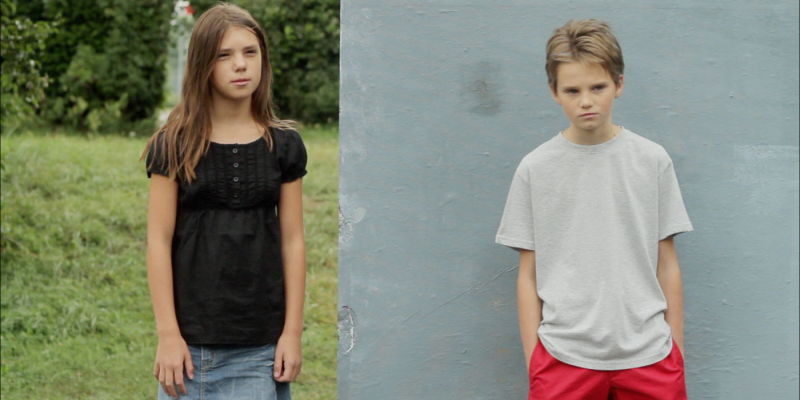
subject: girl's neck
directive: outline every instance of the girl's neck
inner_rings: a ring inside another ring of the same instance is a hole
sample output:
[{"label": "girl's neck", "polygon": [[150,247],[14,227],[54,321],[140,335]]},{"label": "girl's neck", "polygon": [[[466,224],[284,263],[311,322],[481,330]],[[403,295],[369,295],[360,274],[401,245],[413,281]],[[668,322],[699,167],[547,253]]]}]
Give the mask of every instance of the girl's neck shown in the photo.
[{"label": "girl's neck", "polygon": [[251,98],[249,97],[241,101],[228,99],[216,95],[212,95],[211,122],[213,128],[226,131],[231,130],[235,130],[242,126],[252,126],[254,122],[251,109]]},{"label": "girl's neck", "polygon": [[255,140],[263,134],[262,130],[256,122],[252,115],[250,98],[240,101],[236,101],[218,96],[212,96],[211,119],[211,125],[212,129],[210,141],[224,143],[247,143]]}]

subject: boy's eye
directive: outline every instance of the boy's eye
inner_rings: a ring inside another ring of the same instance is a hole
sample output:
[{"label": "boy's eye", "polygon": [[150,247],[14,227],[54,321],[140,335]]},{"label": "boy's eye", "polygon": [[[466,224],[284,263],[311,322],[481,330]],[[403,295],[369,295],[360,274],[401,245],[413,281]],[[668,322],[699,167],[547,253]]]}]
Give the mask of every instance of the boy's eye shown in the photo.
[{"label": "boy's eye", "polygon": [[576,94],[577,92],[577,90],[573,89],[569,89],[565,91],[569,94]]},{"label": "boy's eye", "polygon": [[603,85],[599,85],[594,88],[594,89],[598,91],[603,89],[607,86]]}]

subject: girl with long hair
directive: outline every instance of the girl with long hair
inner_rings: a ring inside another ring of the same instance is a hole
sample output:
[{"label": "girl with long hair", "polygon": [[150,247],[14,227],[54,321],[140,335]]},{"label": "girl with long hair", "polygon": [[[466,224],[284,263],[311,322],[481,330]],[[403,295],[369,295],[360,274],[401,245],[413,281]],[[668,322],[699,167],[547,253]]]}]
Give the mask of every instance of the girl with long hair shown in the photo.
[{"label": "girl with long hair", "polygon": [[208,10],[197,20],[191,35],[186,69],[180,100],[162,127],[148,141],[143,155],[150,180],[147,239],[147,272],[159,338],[153,373],[160,383],[159,399],[175,398],[204,399],[290,399],[288,384],[298,376],[302,363],[301,346],[306,267],[302,207],[302,178],[306,173],[306,151],[299,134],[272,112],[271,71],[265,34],[253,17],[240,7],[223,3]]}]

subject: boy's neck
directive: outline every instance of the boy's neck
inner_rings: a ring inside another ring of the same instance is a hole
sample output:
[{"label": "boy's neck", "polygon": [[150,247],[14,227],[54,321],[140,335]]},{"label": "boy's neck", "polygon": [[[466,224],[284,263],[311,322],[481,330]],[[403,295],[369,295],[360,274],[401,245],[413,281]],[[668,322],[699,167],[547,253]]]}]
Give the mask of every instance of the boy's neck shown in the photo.
[{"label": "boy's neck", "polygon": [[561,133],[570,142],[581,145],[597,145],[608,141],[614,138],[621,132],[622,128],[609,122],[606,126],[591,130],[584,130],[572,125]]}]

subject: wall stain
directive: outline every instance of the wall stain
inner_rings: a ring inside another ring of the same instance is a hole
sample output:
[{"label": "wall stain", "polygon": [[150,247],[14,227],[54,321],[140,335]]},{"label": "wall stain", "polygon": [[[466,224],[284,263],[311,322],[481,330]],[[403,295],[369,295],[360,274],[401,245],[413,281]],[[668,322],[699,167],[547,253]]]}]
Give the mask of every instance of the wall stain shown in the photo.
[{"label": "wall stain", "polygon": [[792,199],[797,197],[799,176],[797,165],[800,159],[797,146],[777,145],[740,145],[734,147],[734,154],[737,163],[733,171],[733,181],[745,187],[745,192],[748,196],[748,205],[751,212],[757,215],[766,215],[784,212],[796,206]]},{"label": "wall stain", "polygon": [[356,330],[357,320],[355,311],[347,306],[342,306],[338,312],[338,316],[337,327],[339,339],[338,343],[339,347],[339,354],[341,355],[348,354],[354,348],[356,339]]},{"label": "wall stain", "polygon": [[500,75],[501,65],[495,62],[483,61],[475,65],[469,66],[462,73],[462,78],[460,94],[462,102],[464,102],[469,113],[476,114],[483,116],[492,116],[498,114],[502,109],[503,102],[502,97],[502,92],[503,88],[500,81]]},{"label": "wall stain", "polygon": [[348,242],[352,239],[354,227],[365,217],[367,210],[360,206],[353,206],[347,201],[345,196],[340,196],[339,217],[339,243]]}]

